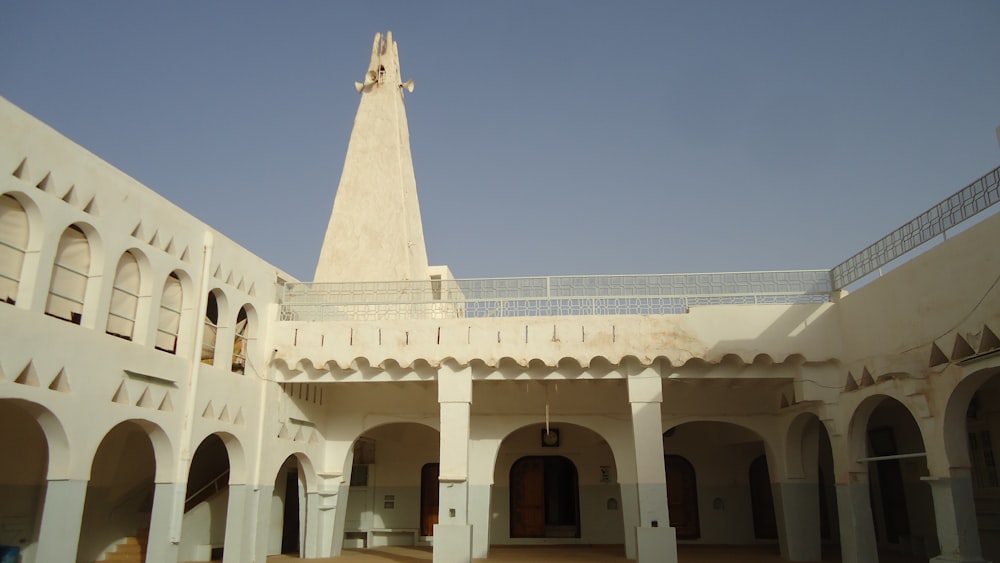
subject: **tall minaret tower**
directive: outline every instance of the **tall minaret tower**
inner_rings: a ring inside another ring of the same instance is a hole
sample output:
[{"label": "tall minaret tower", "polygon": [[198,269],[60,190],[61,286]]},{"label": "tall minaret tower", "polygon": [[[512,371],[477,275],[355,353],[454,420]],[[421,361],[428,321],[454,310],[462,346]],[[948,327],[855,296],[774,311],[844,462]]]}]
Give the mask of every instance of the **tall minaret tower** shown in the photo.
[{"label": "tall minaret tower", "polygon": [[355,83],[361,96],[339,185],[314,278],[315,282],[428,280],[428,264],[416,189],[403,96],[403,89],[412,90],[412,81],[402,84],[397,47],[390,33],[375,35],[370,62],[363,83]]}]

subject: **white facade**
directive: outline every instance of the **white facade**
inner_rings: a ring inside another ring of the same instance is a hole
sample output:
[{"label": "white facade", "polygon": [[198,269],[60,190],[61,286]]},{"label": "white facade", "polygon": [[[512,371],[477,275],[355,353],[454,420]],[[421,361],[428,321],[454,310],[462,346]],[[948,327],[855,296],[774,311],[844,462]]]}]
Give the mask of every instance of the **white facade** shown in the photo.
[{"label": "white facade", "polygon": [[[0,545],[18,547],[25,561],[90,561],[134,549],[149,562],[208,560],[221,551],[226,562],[264,561],[267,555],[292,551],[311,558],[338,554],[342,548],[412,542],[433,545],[435,561],[471,561],[500,544],[613,544],[641,562],[676,561],[676,543],[773,544],[788,561],[812,561],[838,547],[844,562],[876,562],[879,551],[901,551],[938,561],[971,562],[1000,557],[1000,472],[993,453],[1000,440],[1000,220],[995,214],[852,292],[803,293],[794,299],[769,289],[683,297],[635,293],[664,279],[538,279],[485,288],[454,280],[446,266],[428,267],[416,196],[396,44],[380,34],[376,38],[337,198],[317,270],[317,284],[300,284],[6,101],[0,100],[0,413],[0,446],[16,461],[0,468]],[[552,291],[559,282],[605,292],[559,298]],[[997,202],[997,170],[982,179],[987,205]],[[830,279],[829,272],[789,272],[805,280]]]}]

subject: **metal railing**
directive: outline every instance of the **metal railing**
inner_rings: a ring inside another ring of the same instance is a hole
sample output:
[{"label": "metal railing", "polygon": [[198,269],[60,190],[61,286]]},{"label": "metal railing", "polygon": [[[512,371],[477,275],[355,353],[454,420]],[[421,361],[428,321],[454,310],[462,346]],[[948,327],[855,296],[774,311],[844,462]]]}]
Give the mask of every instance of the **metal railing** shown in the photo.
[{"label": "metal railing", "polygon": [[279,296],[281,320],[300,320],[304,321],[444,318],[529,317],[544,316],[681,314],[696,306],[731,304],[781,304],[826,302],[833,291],[842,289],[887,265],[907,253],[1000,202],[1000,171],[998,167],[830,270],[809,270],[692,274],[578,276],[339,283],[288,283],[281,286]]},{"label": "metal railing", "polygon": [[689,274],[577,276],[339,283],[289,283],[284,285],[280,301],[281,319],[302,321],[437,318],[468,318],[603,315],[645,315],[686,313],[693,306],[729,304],[817,303],[828,301],[832,288],[828,270],[797,270],[790,271]]},{"label": "metal railing", "polygon": [[948,230],[1000,202],[1000,166],[983,176],[871,245],[833,268],[831,272],[834,288],[842,289],[881,268],[919,246],[941,235],[946,235]]}]

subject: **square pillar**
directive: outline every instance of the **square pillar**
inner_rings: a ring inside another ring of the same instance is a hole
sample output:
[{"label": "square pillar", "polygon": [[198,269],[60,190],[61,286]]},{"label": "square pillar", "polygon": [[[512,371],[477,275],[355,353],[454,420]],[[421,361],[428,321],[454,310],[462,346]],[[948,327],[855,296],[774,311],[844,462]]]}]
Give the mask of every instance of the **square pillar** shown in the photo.
[{"label": "square pillar", "polygon": [[820,561],[822,549],[819,494],[818,483],[814,481],[800,481],[792,482],[786,481],[771,484],[779,529],[780,551],[783,558],[789,561]]},{"label": "square pillar", "polygon": [[974,500],[974,486],[970,475],[949,477],[928,477],[922,478],[930,485],[934,507],[938,540],[942,554],[931,559],[931,563],[986,563],[982,556]]},{"label": "square pillar", "polygon": [[186,491],[186,483],[155,483],[149,533],[147,544],[147,561],[177,562],[179,554],[180,533],[174,533],[174,523],[183,516],[184,499]]},{"label": "square pillar", "polygon": [[252,543],[246,547],[253,551],[247,559],[252,563],[266,563],[268,544],[270,534],[271,514],[274,492],[274,485],[258,485],[248,499],[248,506],[252,507],[256,517],[252,518],[253,528]]},{"label": "square pillar", "polygon": [[248,495],[248,486],[241,484],[229,484],[228,489],[228,498],[223,556],[223,563],[242,563],[251,557],[249,546],[247,546],[247,552],[245,557],[243,552],[246,541],[245,517]]},{"label": "square pillar", "polygon": [[869,563],[878,561],[873,519],[871,509],[867,475],[852,472],[850,483],[836,483],[836,491],[841,541],[842,563]]},{"label": "square pillar", "polygon": [[472,391],[472,372],[469,366],[459,368],[445,364],[438,372],[438,394],[440,409],[440,440],[439,509],[438,522],[434,527],[433,563],[469,563],[472,558],[472,527],[469,523],[469,444]]},{"label": "square pillar", "polygon": [[628,390],[631,409],[636,468],[636,484],[638,500],[638,524],[635,529],[637,561],[642,562],[677,563],[676,532],[669,524],[662,430],[661,410],[662,396],[662,381],[657,370],[650,366],[628,375]]},{"label": "square pillar", "polygon": [[88,483],[88,480],[50,480],[47,484],[35,560],[39,562],[76,561],[82,518]]}]

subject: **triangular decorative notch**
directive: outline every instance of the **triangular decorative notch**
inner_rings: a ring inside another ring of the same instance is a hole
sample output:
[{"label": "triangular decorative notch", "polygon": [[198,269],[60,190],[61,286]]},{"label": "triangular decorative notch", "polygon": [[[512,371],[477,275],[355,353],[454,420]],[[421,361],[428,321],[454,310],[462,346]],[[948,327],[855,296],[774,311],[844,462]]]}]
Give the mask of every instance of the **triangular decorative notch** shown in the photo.
[{"label": "triangular decorative notch", "polygon": [[39,387],[40,385],[37,374],[32,362],[28,363],[15,380],[16,383],[35,387]]},{"label": "triangular decorative notch", "polygon": [[255,290],[255,286],[252,282],[251,284],[248,291],[248,295],[252,297],[256,296]]},{"label": "triangular decorative notch", "polygon": [[167,243],[164,249],[166,253],[171,254],[169,255],[175,256],[176,250],[174,246],[172,236],[171,238]]},{"label": "triangular decorative notch", "polygon": [[189,252],[187,247],[185,247],[181,254],[180,259],[181,260],[190,263],[191,261],[189,256]]},{"label": "triangular decorative notch", "polygon": [[157,410],[165,412],[173,412],[173,407],[171,399],[170,401],[169,393],[166,393]]},{"label": "triangular decorative notch", "polygon": [[96,202],[96,195],[90,199],[90,201],[84,206],[83,210],[84,212],[93,216],[99,216],[98,209]]},{"label": "triangular decorative notch", "polygon": [[55,189],[55,184],[51,177],[51,173],[46,173],[44,177],[36,184],[36,188],[46,192],[53,193]]},{"label": "triangular decorative notch", "polygon": [[217,279],[222,279],[222,275],[221,264],[219,264],[216,268],[213,274],[213,277]]},{"label": "triangular decorative notch", "polygon": [[845,383],[844,390],[846,392],[857,390],[859,388],[857,382],[855,378],[850,371],[847,375],[847,379]]},{"label": "triangular decorative notch", "polygon": [[293,441],[300,442],[305,441],[304,428],[301,426],[299,426],[293,439]]},{"label": "triangular decorative notch", "polygon": [[1000,338],[986,325],[984,325],[978,353],[983,353],[995,349],[1000,348]]},{"label": "triangular decorative notch", "polygon": [[782,392],[780,401],[779,408],[786,408],[789,406],[789,402],[787,396],[783,393]]},{"label": "triangular decorative notch", "polygon": [[130,404],[129,394],[124,380],[119,386],[114,395],[111,401],[121,404]]},{"label": "triangular decorative notch", "polygon": [[136,406],[146,408],[155,408],[155,404],[151,396],[150,389],[148,385],[143,391],[138,400]]},{"label": "triangular decorative notch", "polygon": [[867,368],[868,367],[864,367],[860,383],[861,387],[867,387],[875,384],[873,377]]},{"label": "triangular decorative notch", "polygon": [[228,285],[232,286],[234,281],[234,273],[231,271],[228,276],[225,283]]},{"label": "triangular decorative notch", "polygon": [[69,381],[64,368],[60,369],[53,381],[49,384],[48,389],[61,392],[67,393],[71,392]]},{"label": "triangular decorative notch", "polygon": [[241,277],[237,285],[237,289],[241,291],[244,291],[244,278]]},{"label": "triangular decorative notch", "polygon": [[286,424],[282,423],[281,427],[279,430],[277,437],[280,438],[288,438],[289,432]]},{"label": "triangular decorative notch", "polygon": [[135,238],[140,240],[144,240],[144,235],[141,220],[132,231],[131,236]]},{"label": "triangular decorative notch", "polygon": [[227,405],[224,406],[218,418],[218,420],[225,423],[229,423],[231,421]]},{"label": "triangular decorative notch", "polygon": [[929,367],[934,367],[940,365],[945,364],[949,362],[948,358],[936,343],[932,343],[929,362]]},{"label": "triangular decorative notch", "polygon": [[975,354],[975,352],[966,340],[960,335],[956,333],[956,339],[952,351],[951,360],[955,361]]},{"label": "triangular decorative notch", "polygon": [[28,181],[29,171],[26,158],[24,158],[17,167],[12,173],[12,175],[22,180]]},{"label": "triangular decorative notch", "polygon": [[208,402],[202,414],[202,417],[208,419],[213,419],[215,418],[213,406],[211,401]]},{"label": "triangular decorative notch", "polygon": [[76,194],[75,185],[72,185],[67,191],[61,198],[64,202],[74,206],[78,204],[78,198]]},{"label": "triangular decorative notch", "polygon": [[237,425],[241,425],[241,426],[245,424],[245,421],[243,413],[242,408],[239,408],[235,417],[233,421],[233,423]]},{"label": "triangular decorative notch", "polygon": [[148,242],[149,245],[158,248],[160,243],[159,237],[158,230],[155,230]]}]

